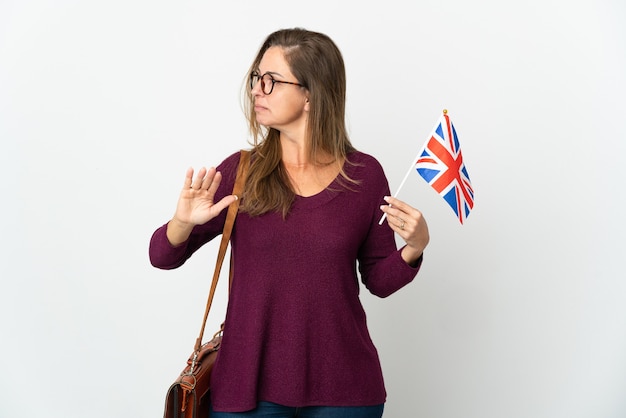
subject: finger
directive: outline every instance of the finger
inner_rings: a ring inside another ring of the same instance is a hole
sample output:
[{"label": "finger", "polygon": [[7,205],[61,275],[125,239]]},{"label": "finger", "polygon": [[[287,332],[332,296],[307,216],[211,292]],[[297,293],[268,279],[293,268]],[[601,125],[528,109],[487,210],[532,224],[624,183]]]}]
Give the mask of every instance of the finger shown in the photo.
[{"label": "finger", "polygon": [[219,172],[213,171],[210,183],[208,183],[207,188],[208,191],[210,196],[214,196],[220,184],[222,179],[222,175],[221,172]]},{"label": "finger", "polygon": [[204,178],[207,172],[206,168],[202,167],[198,172],[197,175],[193,181],[192,185],[191,183],[191,188],[198,190],[201,189]]},{"label": "finger", "polygon": [[223,198],[218,202],[213,205],[211,209],[215,211],[215,216],[221,212],[221,211],[232,203],[237,200],[237,196],[235,195],[228,195]]},{"label": "finger", "polygon": [[211,183],[213,183],[215,176],[216,172],[215,167],[212,167],[207,170],[206,174],[202,180],[202,187],[201,185],[202,190],[209,190],[209,187],[211,187]]},{"label": "finger", "polygon": [[403,230],[406,226],[406,214],[398,209],[395,208],[388,205],[381,205],[380,209],[387,215],[387,223],[393,230],[397,232]]},{"label": "finger", "polygon": [[407,213],[398,208],[394,206],[388,205],[382,205],[381,210],[387,214],[387,218],[389,223],[394,223],[400,226],[402,218],[406,221],[408,217]]},{"label": "finger", "polygon": [[402,212],[409,213],[411,209],[413,209],[411,206],[400,200],[394,197],[390,196],[387,196],[383,199],[391,206],[400,209]]},{"label": "finger", "polygon": [[402,201],[398,199],[390,197],[384,199],[389,202],[391,207],[399,210],[394,214],[397,216],[402,217],[406,220],[411,219],[416,219],[422,214],[417,209]]},{"label": "finger", "polygon": [[185,189],[189,189],[191,187],[194,170],[192,167],[189,167],[186,172],[183,188]]}]

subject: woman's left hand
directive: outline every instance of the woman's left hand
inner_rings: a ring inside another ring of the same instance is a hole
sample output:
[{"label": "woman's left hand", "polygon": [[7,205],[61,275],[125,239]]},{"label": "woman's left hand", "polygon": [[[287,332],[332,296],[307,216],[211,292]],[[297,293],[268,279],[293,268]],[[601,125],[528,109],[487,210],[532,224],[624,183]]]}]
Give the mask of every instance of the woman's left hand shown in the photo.
[{"label": "woman's left hand", "polygon": [[421,212],[402,201],[388,195],[384,200],[390,205],[382,205],[381,210],[387,214],[387,223],[391,228],[395,232],[403,238],[407,245],[403,249],[401,253],[404,260],[410,265],[414,265],[422,254],[429,242],[429,233],[427,224]]}]

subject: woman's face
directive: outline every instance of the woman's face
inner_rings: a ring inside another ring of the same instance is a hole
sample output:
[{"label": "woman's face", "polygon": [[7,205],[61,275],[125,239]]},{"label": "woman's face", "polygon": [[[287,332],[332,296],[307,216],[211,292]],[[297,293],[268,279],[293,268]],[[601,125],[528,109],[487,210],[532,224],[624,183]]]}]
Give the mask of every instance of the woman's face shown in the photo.
[{"label": "woman's face", "polygon": [[[261,82],[257,82],[252,89],[252,94],[254,102],[254,108],[257,122],[264,126],[273,128],[283,132],[291,132],[295,134],[300,130],[304,131],[308,109],[308,92],[303,88],[297,85],[275,82],[271,94],[266,94],[262,91]],[[257,70],[259,75],[270,74],[274,80],[295,83],[299,82],[293,75],[284,57],[283,49],[279,47],[270,47],[264,54]],[[270,82],[265,84],[267,90],[269,86]]]}]

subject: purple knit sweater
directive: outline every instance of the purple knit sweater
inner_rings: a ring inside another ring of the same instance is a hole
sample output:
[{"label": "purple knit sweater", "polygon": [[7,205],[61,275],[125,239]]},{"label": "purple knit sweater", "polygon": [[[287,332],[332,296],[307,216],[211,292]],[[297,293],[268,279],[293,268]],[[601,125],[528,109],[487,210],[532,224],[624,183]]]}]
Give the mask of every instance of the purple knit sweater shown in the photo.
[{"label": "purple knit sweater", "polygon": [[[349,177],[361,182],[347,191],[337,180],[325,190],[311,197],[297,197],[286,219],[274,212],[253,218],[241,212],[236,219],[231,240],[234,259],[233,278],[225,322],[225,333],[212,376],[212,402],[215,410],[233,412],[253,409],[260,400],[291,406],[321,405],[334,406],[376,405],[385,402],[386,394],[378,355],[368,332],[365,313],[359,299],[359,278],[371,293],[384,298],[412,281],[419,269],[409,266],[402,260],[391,229],[385,224],[377,225],[382,213],[379,207],[389,193],[388,183],[381,166],[372,156],[359,152],[352,152],[344,168]],[[166,239],[166,224],[156,230],[151,239],[149,253],[153,266],[165,269],[177,268],[201,246],[221,233],[225,219],[224,212],[206,224],[195,227],[188,242],[173,248]],[[223,180],[217,193],[216,201],[231,192],[239,157],[238,152],[227,158],[217,169],[223,173]]]}]

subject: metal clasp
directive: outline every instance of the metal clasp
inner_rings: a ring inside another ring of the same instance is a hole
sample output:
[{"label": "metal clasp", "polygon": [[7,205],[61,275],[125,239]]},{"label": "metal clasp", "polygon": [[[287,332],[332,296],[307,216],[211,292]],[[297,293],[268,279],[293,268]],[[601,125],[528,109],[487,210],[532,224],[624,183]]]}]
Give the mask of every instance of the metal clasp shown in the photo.
[{"label": "metal clasp", "polygon": [[190,369],[187,375],[191,375],[192,374],[194,370],[196,365],[199,352],[197,350],[194,354],[191,365],[190,364]]}]

